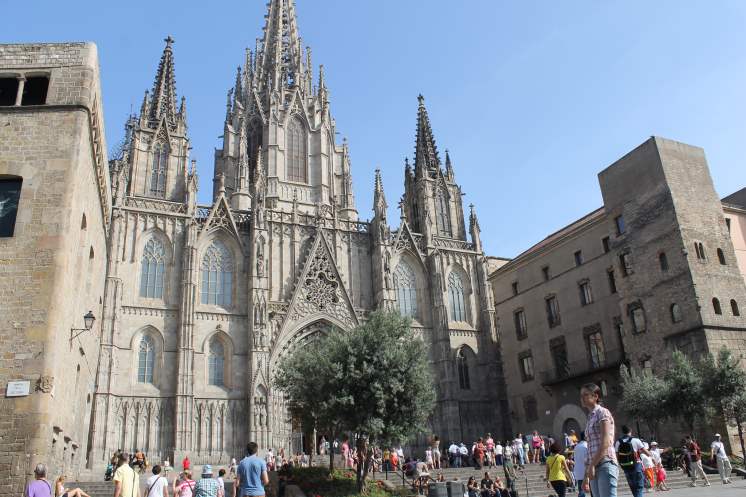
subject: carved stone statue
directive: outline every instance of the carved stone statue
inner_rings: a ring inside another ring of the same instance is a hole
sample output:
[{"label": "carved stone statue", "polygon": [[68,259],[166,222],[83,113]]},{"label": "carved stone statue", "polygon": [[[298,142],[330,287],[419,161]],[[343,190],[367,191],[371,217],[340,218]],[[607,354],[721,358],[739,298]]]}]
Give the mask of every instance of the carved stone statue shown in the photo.
[{"label": "carved stone statue", "polygon": [[265,269],[264,258],[261,254],[257,256],[256,268],[257,276],[260,277],[264,277],[265,275]]}]

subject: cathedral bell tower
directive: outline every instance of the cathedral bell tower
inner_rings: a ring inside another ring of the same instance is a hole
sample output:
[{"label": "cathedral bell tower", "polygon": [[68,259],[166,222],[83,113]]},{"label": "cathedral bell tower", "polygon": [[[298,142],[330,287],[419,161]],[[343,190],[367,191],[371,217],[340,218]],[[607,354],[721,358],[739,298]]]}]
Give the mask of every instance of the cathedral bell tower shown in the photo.
[{"label": "cathedral bell tower", "polygon": [[152,198],[174,202],[187,202],[190,176],[189,163],[190,142],[187,133],[185,98],[183,96],[177,110],[173,51],[172,47],[174,40],[170,36],[165,39],[166,45],[162,54],[151,92],[146,91],[141,107],[139,116],[128,123],[129,130],[126,144],[129,170],[125,172],[128,181],[126,191],[128,196]]},{"label": "cathedral bell tower", "polygon": [[262,39],[258,39],[254,51],[247,49],[243,65],[238,67],[234,85],[228,94],[222,149],[215,152],[214,196],[217,195],[218,176],[224,175],[226,194],[235,210],[247,210],[251,204],[252,169],[247,165],[255,164],[259,147],[263,149],[266,181],[264,185],[268,209],[291,210],[295,198],[300,213],[314,214],[320,207],[328,212],[334,210],[341,219],[357,220],[352,189],[349,153],[346,141],[340,145],[335,142],[336,129],[329,107],[329,94],[324,77],[323,66],[319,67],[318,78],[315,85],[310,47],[303,48],[297,25],[294,2],[290,0],[270,0]]},{"label": "cathedral bell tower", "polygon": [[407,159],[405,166],[405,191],[402,204],[402,214],[415,232],[423,233],[430,241],[434,236],[466,241],[461,187],[456,184],[450,157],[446,150],[445,172],[442,168],[425,104],[423,95],[419,95],[414,166],[413,172]]}]

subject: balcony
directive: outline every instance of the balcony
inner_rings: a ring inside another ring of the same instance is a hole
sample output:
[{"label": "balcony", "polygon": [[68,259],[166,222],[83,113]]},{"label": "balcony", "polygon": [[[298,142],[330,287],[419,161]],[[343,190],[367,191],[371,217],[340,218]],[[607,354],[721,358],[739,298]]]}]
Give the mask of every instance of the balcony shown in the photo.
[{"label": "balcony", "polygon": [[622,349],[605,350],[604,359],[597,364],[593,364],[589,356],[581,360],[570,362],[560,369],[554,367],[548,370],[539,373],[539,378],[543,386],[550,386],[554,385],[598,372],[618,367],[624,361],[624,354]]}]

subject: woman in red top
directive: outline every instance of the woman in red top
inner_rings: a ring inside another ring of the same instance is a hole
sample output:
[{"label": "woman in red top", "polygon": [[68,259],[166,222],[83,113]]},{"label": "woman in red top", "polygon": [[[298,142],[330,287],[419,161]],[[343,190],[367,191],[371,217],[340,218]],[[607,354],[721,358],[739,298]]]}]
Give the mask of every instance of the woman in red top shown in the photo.
[{"label": "woman in red top", "polygon": [[484,457],[486,448],[483,442],[482,438],[479,438],[476,444],[474,457],[476,458],[479,469],[483,468],[484,462]]},{"label": "woman in red top", "polygon": [[190,461],[188,457],[188,455],[186,455],[183,460],[182,462],[183,470],[185,471],[190,469]]}]

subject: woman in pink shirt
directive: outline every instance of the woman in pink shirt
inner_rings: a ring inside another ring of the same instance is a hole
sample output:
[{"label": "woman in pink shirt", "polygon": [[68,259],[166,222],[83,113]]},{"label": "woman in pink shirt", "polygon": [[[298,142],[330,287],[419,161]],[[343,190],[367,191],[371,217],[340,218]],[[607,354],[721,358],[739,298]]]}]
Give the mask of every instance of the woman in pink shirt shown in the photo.
[{"label": "woman in pink shirt", "polygon": [[613,417],[608,409],[601,406],[601,390],[595,383],[590,383],[583,386],[580,391],[581,403],[589,412],[585,432],[588,443],[588,455],[586,459],[586,473],[583,485],[585,491],[591,489],[594,497],[616,497],[617,493],[618,467],[615,451],[613,445],[613,439],[615,430]]}]

